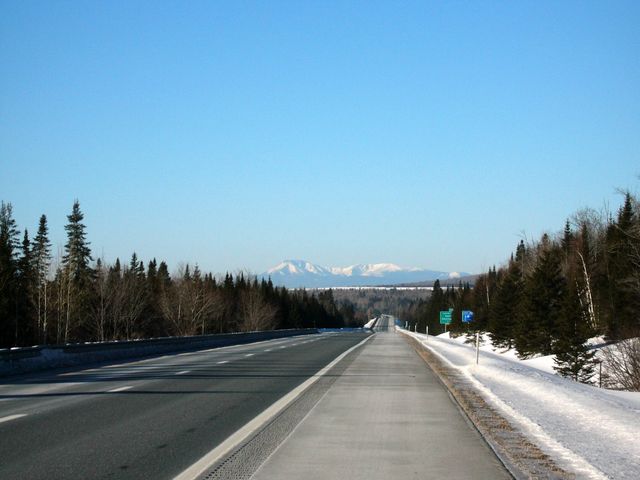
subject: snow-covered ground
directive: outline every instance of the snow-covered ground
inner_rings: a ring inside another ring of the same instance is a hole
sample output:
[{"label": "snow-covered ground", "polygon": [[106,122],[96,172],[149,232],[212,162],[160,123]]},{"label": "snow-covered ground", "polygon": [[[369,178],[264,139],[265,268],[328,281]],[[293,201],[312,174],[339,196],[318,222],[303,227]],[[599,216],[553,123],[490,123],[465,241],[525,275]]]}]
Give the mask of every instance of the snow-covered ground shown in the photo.
[{"label": "snow-covered ground", "polygon": [[465,336],[450,340],[448,333],[438,337],[404,331],[418,340],[447,363],[463,372],[491,405],[497,409],[542,450],[556,460],[558,464],[575,473],[580,478],[640,479],[640,393],[611,391],[578,383],[554,374],[552,357],[543,357],[520,361],[512,350],[503,354],[494,351],[487,336],[484,340],[477,366],[475,346],[465,344]]},{"label": "snow-covered ground", "polygon": [[376,317],[370,320],[365,324],[363,328],[373,328],[373,326],[377,320],[378,318]]}]

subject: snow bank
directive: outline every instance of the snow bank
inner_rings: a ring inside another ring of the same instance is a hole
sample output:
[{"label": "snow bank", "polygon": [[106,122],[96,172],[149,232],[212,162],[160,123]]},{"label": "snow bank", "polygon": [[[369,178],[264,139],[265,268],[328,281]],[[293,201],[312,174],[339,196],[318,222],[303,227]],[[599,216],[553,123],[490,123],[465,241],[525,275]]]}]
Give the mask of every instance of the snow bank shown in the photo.
[{"label": "snow bank", "polygon": [[369,328],[369,329],[373,328],[373,327],[378,319],[377,320],[377,317],[370,320],[365,324],[363,328]]},{"label": "snow bank", "polygon": [[553,357],[541,357],[523,361],[517,359],[514,352],[494,353],[487,337],[483,338],[479,366],[476,362],[475,346],[464,344],[465,338],[450,339],[448,334],[437,337],[403,331],[415,338],[450,365],[464,373],[492,406],[497,409],[546,453],[567,469],[576,473],[579,478],[599,478],[640,479],[640,392],[614,392],[575,382],[553,374]]}]

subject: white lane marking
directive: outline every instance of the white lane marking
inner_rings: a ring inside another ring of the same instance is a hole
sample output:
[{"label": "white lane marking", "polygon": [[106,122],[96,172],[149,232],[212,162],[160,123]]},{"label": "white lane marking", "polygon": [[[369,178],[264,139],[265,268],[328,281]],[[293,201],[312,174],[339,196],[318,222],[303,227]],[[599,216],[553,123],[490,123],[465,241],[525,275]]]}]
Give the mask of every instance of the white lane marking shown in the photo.
[{"label": "white lane marking", "polygon": [[217,447],[212,450],[195,463],[174,478],[174,480],[192,480],[198,477],[214,464],[246,440],[258,430],[269,422],[323,376],[347,355],[354,350],[362,345],[375,336],[370,335],[359,343],[345,351],[313,376],[308,379],[289,393],[277,401],[252,420],[238,430]]},{"label": "white lane marking", "polygon": [[254,355],[254,353],[248,353],[250,354],[245,354],[245,357],[250,357]]},{"label": "white lane marking", "polygon": [[15,415],[11,415],[3,417],[0,418],[0,423],[8,422],[9,421],[27,416],[27,414],[13,414]]},{"label": "white lane marking", "polygon": [[225,361],[220,361],[216,363],[218,364],[225,364],[229,362],[228,360],[223,360]]},{"label": "white lane marking", "polygon": [[263,351],[265,352],[269,352],[273,349],[267,349],[265,350]]},{"label": "white lane marking", "polygon": [[185,370],[183,371],[178,372],[174,375],[183,375],[191,372],[189,371],[191,370]]},{"label": "white lane marking", "polygon": [[282,349],[287,348],[287,346],[286,346],[281,346],[277,348]]},{"label": "white lane marking", "polygon": [[107,391],[107,393],[115,393],[124,391],[133,388],[133,386],[122,386],[124,387],[120,387],[112,389]]}]

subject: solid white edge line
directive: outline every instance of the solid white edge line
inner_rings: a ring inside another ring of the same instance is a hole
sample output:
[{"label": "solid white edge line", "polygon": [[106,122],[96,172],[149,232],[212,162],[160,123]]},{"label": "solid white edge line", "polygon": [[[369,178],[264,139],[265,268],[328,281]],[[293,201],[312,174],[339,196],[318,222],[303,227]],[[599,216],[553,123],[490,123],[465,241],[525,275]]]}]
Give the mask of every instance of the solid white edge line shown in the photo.
[{"label": "solid white edge line", "polygon": [[174,480],[192,480],[196,478],[239,445],[249,438],[253,433],[261,428],[289,405],[330,370],[346,356],[372,338],[375,335],[370,335],[357,344],[353,346],[341,354],[317,373],[308,379],[293,390],[281,398],[261,413],[230,436],[223,442],[181,473],[174,478]]},{"label": "solid white edge line", "polygon": [[13,414],[15,415],[11,415],[4,417],[0,418],[0,423],[8,422],[9,421],[27,416],[27,414]]}]

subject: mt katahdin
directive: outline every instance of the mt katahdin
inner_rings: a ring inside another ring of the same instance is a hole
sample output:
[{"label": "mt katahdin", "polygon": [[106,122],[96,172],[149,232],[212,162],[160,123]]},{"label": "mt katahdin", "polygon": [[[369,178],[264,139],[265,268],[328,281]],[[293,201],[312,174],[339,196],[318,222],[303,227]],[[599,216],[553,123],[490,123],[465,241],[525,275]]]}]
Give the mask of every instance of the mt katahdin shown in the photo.
[{"label": "mt katahdin", "polygon": [[406,268],[390,263],[366,264],[353,265],[348,267],[325,267],[303,260],[286,260],[258,276],[264,278],[271,278],[275,285],[291,288],[318,288],[393,285],[405,283],[412,283],[439,279],[444,280],[469,275],[465,273],[451,272],[443,272],[417,268]]}]

